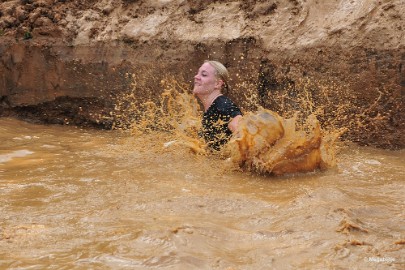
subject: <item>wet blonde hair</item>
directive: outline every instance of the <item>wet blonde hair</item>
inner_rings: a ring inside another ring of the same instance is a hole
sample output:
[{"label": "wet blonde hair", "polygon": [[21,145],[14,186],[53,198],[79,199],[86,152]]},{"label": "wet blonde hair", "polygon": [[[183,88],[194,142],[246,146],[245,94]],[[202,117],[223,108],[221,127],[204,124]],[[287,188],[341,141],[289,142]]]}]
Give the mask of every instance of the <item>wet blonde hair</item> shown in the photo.
[{"label": "wet blonde hair", "polygon": [[209,63],[215,69],[215,73],[216,77],[222,80],[224,84],[223,85],[221,90],[226,90],[224,91],[228,92],[230,91],[229,80],[229,73],[226,67],[221,63],[217,61],[211,60],[206,60],[205,63]]}]

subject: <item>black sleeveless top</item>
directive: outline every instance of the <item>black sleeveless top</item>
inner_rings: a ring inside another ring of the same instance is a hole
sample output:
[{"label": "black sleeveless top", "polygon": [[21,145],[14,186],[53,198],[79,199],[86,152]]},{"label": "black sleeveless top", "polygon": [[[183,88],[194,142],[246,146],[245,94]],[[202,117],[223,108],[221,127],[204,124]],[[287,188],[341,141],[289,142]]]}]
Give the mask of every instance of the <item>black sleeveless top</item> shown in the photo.
[{"label": "black sleeveless top", "polygon": [[227,97],[222,95],[217,97],[205,113],[204,113],[202,121],[202,128],[201,132],[203,137],[210,148],[215,150],[219,150],[221,146],[228,142],[232,134],[231,130],[229,130],[228,125],[231,119],[238,115],[242,115],[240,109]]}]

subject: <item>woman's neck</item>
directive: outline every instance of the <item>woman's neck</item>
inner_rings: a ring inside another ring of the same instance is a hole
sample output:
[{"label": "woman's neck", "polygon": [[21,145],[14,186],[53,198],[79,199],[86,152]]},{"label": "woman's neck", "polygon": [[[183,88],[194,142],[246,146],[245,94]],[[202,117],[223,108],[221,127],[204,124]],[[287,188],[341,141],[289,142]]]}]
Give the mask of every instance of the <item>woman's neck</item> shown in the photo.
[{"label": "woman's neck", "polygon": [[210,107],[217,97],[221,96],[223,94],[219,92],[214,92],[210,94],[211,95],[203,96],[199,97],[200,100],[204,108],[204,111],[207,111],[209,107]]}]

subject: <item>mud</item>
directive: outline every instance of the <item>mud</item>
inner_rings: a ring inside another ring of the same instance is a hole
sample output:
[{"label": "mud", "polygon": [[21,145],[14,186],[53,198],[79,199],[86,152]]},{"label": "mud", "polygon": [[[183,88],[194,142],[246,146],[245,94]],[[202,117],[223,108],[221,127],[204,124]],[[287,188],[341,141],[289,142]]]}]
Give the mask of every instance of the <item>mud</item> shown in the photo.
[{"label": "mud", "polygon": [[[163,90],[159,83],[168,74],[189,81],[203,60],[208,58],[220,60],[226,64],[232,75],[233,92],[228,94],[247,111],[252,110],[250,99],[257,98],[264,107],[284,115],[290,112],[291,107],[297,110],[305,109],[295,105],[294,96],[302,92],[301,80],[311,80],[315,107],[322,103],[318,89],[333,86],[337,93],[328,100],[332,108],[350,103],[346,111],[347,116],[356,115],[356,119],[340,119],[334,124],[348,128],[343,138],[362,144],[396,149],[404,147],[404,110],[405,64],[403,17],[405,7],[400,0],[386,1],[355,1],[341,0],[326,4],[312,1],[213,1],[204,4],[193,1],[15,1],[0,2],[0,115],[16,116],[42,121],[96,126],[110,128],[116,120],[110,115],[118,95],[132,91],[132,80],[128,79],[127,73],[142,75],[144,97],[157,98]],[[289,95],[288,108],[281,108],[287,103],[277,98],[281,92]],[[68,99],[83,111],[64,109]],[[329,122],[337,117],[332,110],[323,122]]]},{"label": "mud", "polygon": [[0,215],[0,268],[9,269],[29,268],[34,269],[64,268],[75,269],[246,269],[404,269],[404,229],[404,150],[393,151],[357,146],[351,143],[340,145],[336,168],[325,171],[277,176],[261,175],[238,170],[228,160],[214,156],[197,155],[182,145],[163,146],[172,137],[166,132],[154,132],[147,135],[134,136],[127,131],[83,129],[71,126],[54,126],[38,125],[7,118],[0,118]]}]

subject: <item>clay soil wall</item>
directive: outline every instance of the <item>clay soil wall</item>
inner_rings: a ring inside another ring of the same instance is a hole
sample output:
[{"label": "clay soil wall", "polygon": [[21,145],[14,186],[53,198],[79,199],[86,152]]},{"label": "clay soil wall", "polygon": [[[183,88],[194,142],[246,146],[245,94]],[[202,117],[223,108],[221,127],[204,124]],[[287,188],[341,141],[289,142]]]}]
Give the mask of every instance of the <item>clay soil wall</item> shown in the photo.
[{"label": "clay soil wall", "polygon": [[[0,1],[0,116],[16,116],[32,121],[111,128],[115,121],[113,112],[119,95],[135,90],[140,100],[157,99],[162,91],[161,81],[170,76],[191,84],[195,72],[205,59],[214,59],[223,62],[231,73],[233,89],[229,94],[246,110],[253,109],[250,97],[255,97],[255,104],[281,112],[290,107],[280,104],[280,93],[288,94],[292,103],[294,95],[305,90],[310,93],[316,107],[327,105],[323,114],[324,121],[348,128],[344,138],[366,145],[395,149],[405,148],[405,108],[405,51],[404,22],[405,6],[401,0],[383,1],[317,1],[313,0],[267,1],[157,1],[64,1]],[[321,94],[328,90],[328,105]],[[344,112],[336,110],[346,105]]]}]

